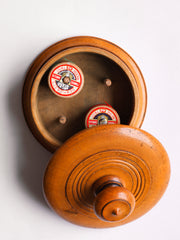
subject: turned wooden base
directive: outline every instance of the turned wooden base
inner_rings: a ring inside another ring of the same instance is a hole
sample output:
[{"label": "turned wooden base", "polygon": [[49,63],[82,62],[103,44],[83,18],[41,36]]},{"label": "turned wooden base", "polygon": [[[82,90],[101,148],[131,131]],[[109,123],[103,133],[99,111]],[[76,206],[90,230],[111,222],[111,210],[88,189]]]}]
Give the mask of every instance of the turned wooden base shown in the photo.
[{"label": "turned wooden base", "polygon": [[[121,123],[136,127],[140,127],[143,121],[146,109],[146,89],[142,74],[135,62],[125,51],[112,43],[102,39],[91,37],[74,37],[59,42],[51,46],[39,55],[32,64],[26,76],[23,92],[23,108],[26,120],[34,136],[49,150],[53,152],[67,139],[85,128],[84,121],[86,115],[90,108],[96,105],[108,103],[116,110],[120,117]],[[48,78],[51,71],[57,64],[63,62],[69,62],[78,66],[81,70],[84,76],[84,86],[79,94],[67,99],[56,96],[50,89],[48,83]],[[63,115],[66,119],[66,123],[61,124],[59,120]]]}]

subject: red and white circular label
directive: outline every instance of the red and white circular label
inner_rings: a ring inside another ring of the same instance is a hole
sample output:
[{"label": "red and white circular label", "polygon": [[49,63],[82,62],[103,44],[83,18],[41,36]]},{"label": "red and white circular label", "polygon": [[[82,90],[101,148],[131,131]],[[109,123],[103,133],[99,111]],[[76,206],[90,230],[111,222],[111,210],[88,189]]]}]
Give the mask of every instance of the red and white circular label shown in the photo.
[{"label": "red and white circular label", "polygon": [[88,128],[99,125],[114,124],[120,124],[120,118],[117,112],[111,107],[107,105],[98,105],[90,109],[86,116],[85,123],[86,128]]},{"label": "red and white circular label", "polygon": [[81,91],[82,88],[84,83],[84,79],[83,74],[80,68],[76,65],[68,62],[64,62],[57,65],[52,69],[49,75],[48,80],[49,86],[53,93],[61,97],[71,97],[77,94]]}]

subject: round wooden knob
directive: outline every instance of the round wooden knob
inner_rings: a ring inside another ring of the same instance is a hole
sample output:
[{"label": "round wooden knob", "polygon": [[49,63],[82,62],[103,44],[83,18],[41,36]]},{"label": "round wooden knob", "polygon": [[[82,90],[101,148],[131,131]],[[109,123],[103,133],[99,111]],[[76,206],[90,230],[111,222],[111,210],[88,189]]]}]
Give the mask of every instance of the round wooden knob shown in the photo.
[{"label": "round wooden knob", "polygon": [[[96,214],[101,220],[108,221],[119,221],[124,219],[132,213],[134,209],[135,205],[135,199],[133,195],[130,191],[123,187],[122,187],[120,182],[113,178],[106,176],[98,180],[95,184],[95,195],[96,195],[94,203],[94,209]],[[104,184],[103,184],[99,186],[99,182],[103,182],[104,179]],[[108,182],[107,178],[109,178]]]}]

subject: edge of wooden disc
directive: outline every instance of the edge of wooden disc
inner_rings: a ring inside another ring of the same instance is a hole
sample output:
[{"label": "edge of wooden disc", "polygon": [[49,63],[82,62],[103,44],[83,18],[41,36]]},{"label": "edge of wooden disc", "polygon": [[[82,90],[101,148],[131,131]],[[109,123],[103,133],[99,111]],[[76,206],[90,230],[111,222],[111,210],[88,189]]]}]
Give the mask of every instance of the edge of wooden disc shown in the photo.
[{"label": "edge of wooden disc", "polygon": [[[170,165],[169,158],[166,151],[160,142],[150,134],[140,129],[124,125],[102,125],[80,131],[65,142],[55,153],[51,159],[46,170],[44,178],[44,190],[45,196],[51,207],[63,218],[75,224],[88,227],[101,228],[118,226],[132,221],[140,217],[150,210],[161,198],[167,187],[170,175]],[[114,176],[120,179],[121,184],[133,194],[135,198],[135,208],[131,215],[125,219],[117,222],[107,222],[102,220],[97,217],[93,209],[94,196],[93,187],[95,182],[103,177],[109,175]]]}]

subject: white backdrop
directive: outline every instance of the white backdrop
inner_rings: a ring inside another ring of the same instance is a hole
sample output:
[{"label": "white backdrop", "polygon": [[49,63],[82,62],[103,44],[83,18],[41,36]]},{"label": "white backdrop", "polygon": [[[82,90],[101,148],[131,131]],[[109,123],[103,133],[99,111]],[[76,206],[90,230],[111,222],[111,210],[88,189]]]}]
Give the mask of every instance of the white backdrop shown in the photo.
[{"label": "white backdrop", "polygon": [[[153,0],[149,1],[143,0],[54,0],[15,0],[0,0],[0,110],[1,132],[0,189],[0,238],[4,240],[10,239],[15,240],[27,240],[86,239],[102,240],[119,239],[127,240],[132,239],[145,240],[160,239],[167,240],[171,239],[176,240],[180,239],[179,217],[180,211],[179,201],[180,197],[180,145],[179,141],[180,129],[180,80],[179,76],[180,56],[180,0]],[[24,120],[21,105],[21,92],[25,73],[29,65],[40,52],[50,45],[65,38],[80,35],[89,35],[104,38],[115,43],[124,49],[135,59],[142,71],[147,85],[148,95],[148,105],[147,112],[142,129],[146,130],[159,139],[166,149],[170,157],[172,170],[170,184],[165,194],[158,204],[149,212],[139,219],[126,225],[110,229],[89,229],[73,225],[60,218],[48,208],[42,196],[41,185],[43,172],[51,155],[32,136]]]}]

